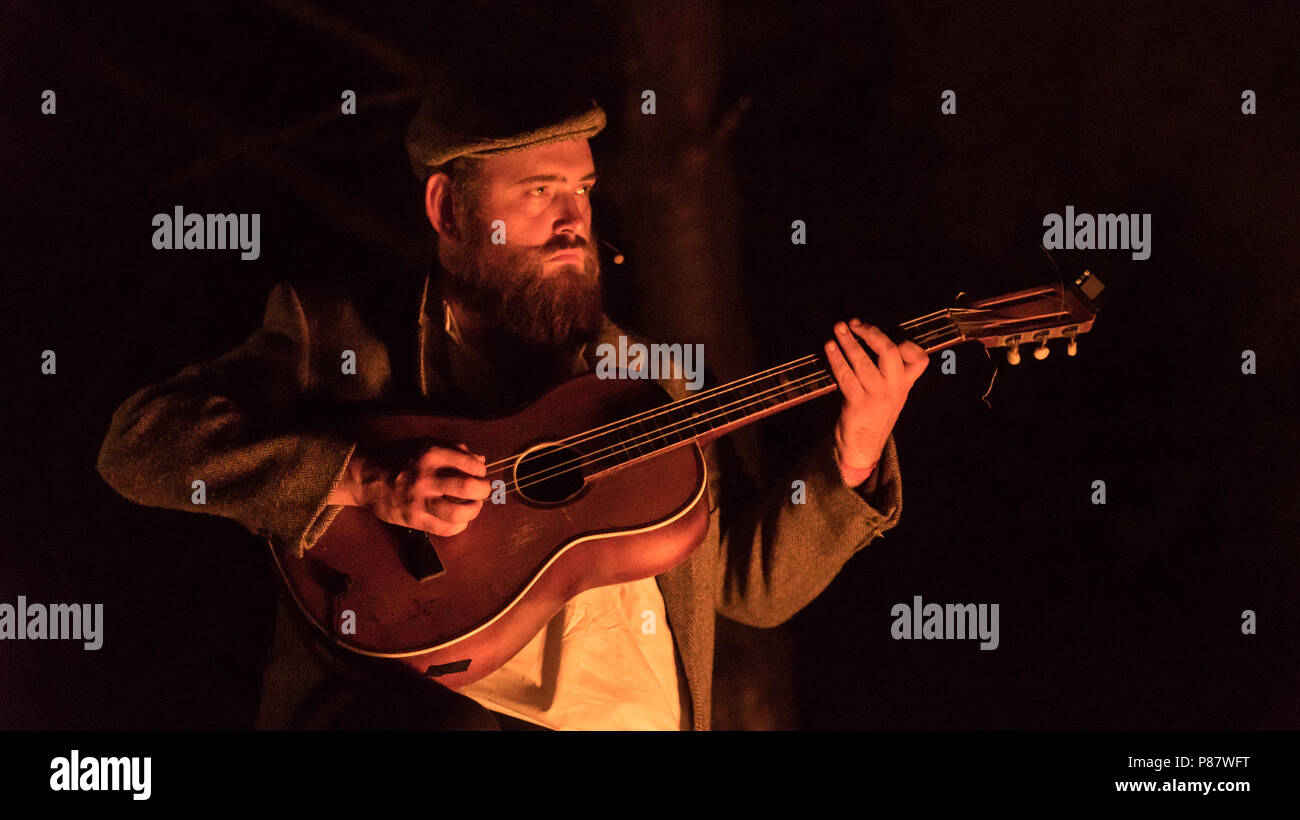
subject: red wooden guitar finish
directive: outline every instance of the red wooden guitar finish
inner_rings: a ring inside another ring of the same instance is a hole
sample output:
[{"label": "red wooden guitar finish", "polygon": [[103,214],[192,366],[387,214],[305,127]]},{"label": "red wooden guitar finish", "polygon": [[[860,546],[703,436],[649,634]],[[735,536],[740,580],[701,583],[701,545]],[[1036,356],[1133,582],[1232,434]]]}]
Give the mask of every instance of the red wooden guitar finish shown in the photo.
[{"label": "red wooden guitar finish", "polygon": [[[365,420],[360,438],[371,448],[417,440],[454,446],[458,441],[487,456],[487,479],[505,494],[505,503],[486,502],[465,531],[449,539],[381,522],[364,508],[344,507],[315,546],[302,558],[275,557],[290,590],[306,616],[334,642],[351,651],[405,665],[420,675],[455,689],[485,677],[520,651],[572,597],[587,589],[655,576],[684,562],[704,539],[708,525],[707,473],[700,443],[838,388],[820,356],[810,356],[671,403],[654,381],[579,376],[510,415],[488,420],[390,413]],[[1019,344],[1039,342],[1042,359],[1048,338],[1068,338],[1072,356],[1076,337],[1091,330],[1100,283],[1086,271],[1070,290],[1057,285],[1035,288],[933,313],[902,325],[905,335],[931,352],[969,341],[1009,348],[1008,361],[1019,362]],[[355,629],[343,629],[345,611],[353,612]]]}]

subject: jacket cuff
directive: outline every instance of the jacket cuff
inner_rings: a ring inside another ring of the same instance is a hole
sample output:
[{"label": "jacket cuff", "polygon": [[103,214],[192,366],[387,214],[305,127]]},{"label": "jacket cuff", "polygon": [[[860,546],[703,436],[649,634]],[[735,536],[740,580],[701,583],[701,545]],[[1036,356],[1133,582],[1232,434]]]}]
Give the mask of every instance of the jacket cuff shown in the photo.
[{"label": "jacket cuff", "polygon": [[295,515],[288,516],[290,523],[280,532],[273,534],[293,557],[300,557],[314,546],[343,507],[328,504],[328,499],[342,479],[347,465],[355,448],[355,444],[331,437],[307,436],[304,446],[304,463],[321,465],[314,478],[309,478],[313,485],[303,490],[302,498],[313,500]]},{"label": "jacket cuff", "polygon": [[[901,516],[902,504],[901,478],[895,441],[891,435],[887,440],[878,463],[871,476],[858,488],[850,487],[844,480],[834,452],[834,438],[833,433],[820,440],[810,457],[810,466],[823,492],[827,493],[832,504],[851,510],[861,522],[869,540],[872,534],[879,535],[896,526]],[[867,490],[874,478],[874,490]]]}]

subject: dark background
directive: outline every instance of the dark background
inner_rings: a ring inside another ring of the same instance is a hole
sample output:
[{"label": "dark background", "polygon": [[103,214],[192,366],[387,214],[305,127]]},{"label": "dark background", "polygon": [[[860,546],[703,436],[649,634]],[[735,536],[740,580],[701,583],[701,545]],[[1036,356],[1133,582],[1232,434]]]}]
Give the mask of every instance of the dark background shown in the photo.
[{"label": "dark background", "polygon": [[[1058,271],[1038,247],[1046,212],[1152,213],[1152,257],[1138,262],[1119,250],[1052,254],[1064,277],[1089,268],[1107,284],[1108,303],[1078,355],[1000,368],[987,406],[981,399],[1000,354],[960,347],[956,376],[930,365],[897,425],[906,506],[900,526],[852,560],[826,592],[783,628],[722,627],[715,718],[720,728],[1299,728],[1295,386],[1300,14],[1290,3],[706,3],[415,4],[409,9],[271,0],[217,5],[7,3],[0,31],[3,220],[4,436],[0,526],[0,601],[104,602],[105,648],[92,654],[73,641],[0,644],[0,728],[242,728],[251,725],[276,588],[256,540],[224,519],[137,507],[116,495],[93,470],[113,408],[138,388],[233,347],[257,326],[270,285],[286,277],[390,284],[417,271],[432,242],[401,142],[421,78],[473,64],[580,84],[606,108],[610,126],[591,142],[600,174],[595,225],[629,260],[608,270],[613,318],[666,341],[702,341],[715,374],[728,379],[814,350],[838,318],[894,322],[948,305],[960,290],[981,297],[1057,280]],[[179,204],[189,212],[261,212],[262,258],[242,263],[234,251],[155,252],[150,218]],[[985,653],[972,641],[892,641],[890,607],[917,594],[929,602],[999,603],[1001,647]],[[837,405],[830,398],[765,422],[739,441],[753,471],[772,476],[832,425]],[[339,115],[341,89],[358,92],[359,114]],[[39,374],[40,351],[57,351],[58,375]],[[957,91],[957,116],[939,115],[942,90]],[[790,245],[791,220],[808,223],[808,245]],[[57,115],[40,115],[42,89],[57,91]],[[659,95],[654,118],[638,113],[645,88]],[[1255,90],[1259,114],[1241,114],[1241,90]],[[1241,374],[1242,350],[1257,352],[1258,375]],[[1244,609],[1258,613],[1258,635],[1240,633]],[[1107,481],[1107,504],[1090,504],[1093,480]]]}]

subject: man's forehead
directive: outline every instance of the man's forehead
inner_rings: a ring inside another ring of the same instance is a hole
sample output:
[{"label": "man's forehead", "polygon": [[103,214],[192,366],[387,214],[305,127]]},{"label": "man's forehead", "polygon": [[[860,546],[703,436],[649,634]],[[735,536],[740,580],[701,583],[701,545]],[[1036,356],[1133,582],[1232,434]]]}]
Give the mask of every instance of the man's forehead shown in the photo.
[{"label": "man's forehead", "polygon": [[588,140],[582,138],[552,143],[537,147],[484,158],[480,168],[485,179],[491,183],[508,185],[525,182],[536,176],[557,177],[576,182],[595,175],[594,163]]}]

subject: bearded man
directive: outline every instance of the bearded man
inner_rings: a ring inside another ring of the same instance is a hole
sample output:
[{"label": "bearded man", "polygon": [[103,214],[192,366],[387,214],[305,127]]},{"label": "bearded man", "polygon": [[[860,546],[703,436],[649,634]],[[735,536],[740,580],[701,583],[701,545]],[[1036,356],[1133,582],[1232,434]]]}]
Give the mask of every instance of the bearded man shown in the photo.
[{"label": "bearded man", "polygon": [[[393,474],[348,436],[315,421],[324,407],[336,415],[405,402],[443,415],[499,414],[594,366],[597,343],[623,334],[604,314],[591,197],[597,174],[588,140],[605,126],[604,112],[593,102],[543,94],[510,97],[508,104],[445,90],[426,99],[407,133],[408,156],[424,185],[424,211],[438,238],[437,261],[411,301],[395,290],[383,322],[368,319],[355,299],[282,283],[270,295],[262,327],[234,351],[134,394],[116,412],[99,456],[99,471],[120,494],[141,504],[224,515],[266,539],[288,561],[306,554],[344,506],[364,507],[377,518],[450,538],[472,526],[490,492],[482,456],[465,447],[431,447],[410,455],[410,469]],[[327,645],[282,596],[256,725],[260,728],[398,728],[709,729],[715,616],[761,627],[782,624],[823,590],[850,557],[899,521],[902,488],[891,429],[929,357],[911,341],[896,345],[879,329],[854,320],[836,324],[825,350],[843,399],[838,423],[766,494],[751,491],[722,441],[706,447],[710,512],[707,539],[684,563],[656,577],[591,589],[577,595],[509,663],[456,693]],[[188,495],[193,479],[205,481],[207,504],[196,508]],[[790,503],[793,480],[804,481],[807,503]],[[671,396],[683,396],[681,383],[663,382]],[[661,629],[642,630],[648,612]],[[356,369],[339,366],[350,352]]]}]

